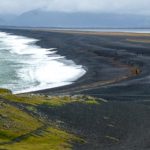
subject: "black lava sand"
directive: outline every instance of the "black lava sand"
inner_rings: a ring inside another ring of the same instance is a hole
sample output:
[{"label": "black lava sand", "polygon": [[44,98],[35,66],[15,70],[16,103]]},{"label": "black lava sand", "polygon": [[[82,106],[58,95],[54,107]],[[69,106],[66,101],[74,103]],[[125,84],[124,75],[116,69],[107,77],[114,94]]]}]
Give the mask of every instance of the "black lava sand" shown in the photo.
[{"label": "black lava sand", "polygon": [[[143,83],[143,78],[147,77],[149,70],[146,68],[149,66],[149,62],[148,58],[149,54],[149,45],[144,43],[140,43],[128,42],[127,39],[136,39],[137,36],[133,37],[120,35],[121,36],[109,35],[95,35],[91,33],[87,34],[81,33],[69,33],[44,31],[24,30],[2,30],[10,32],[8,33],[13,33],[18,35],[22,35],[34,38],[41,39],[37,44],[45,48],[57,48],[57,53],[69,59],[73,60],[76,64],[83,65],[87,71],[86,75],[85,75],[73,84],[68,86],[51,89],[44,90],[42,91],[38,91],[38,93],[51,94],[57,94],[55,95],[62,94],[89,94],[95,96],[101,97],[106,94],[108,97],[108,94],[115,95],[121,95],[126,96],[126,93],[124,90],[126,87],[132,85],[132,88],[136,84],[135,94],[138,92],[139,95],[139,89],[141,92],[141,88],[138,89],[137,84]],[[135,68],[139,68],[142,70],[141,74],[137,76],[135,73]],[[137,37],[143,39],[143,37]],[[111,89],[113,85],[113,90]],[[129,95],[128,90],[127,95]]]},{"label": "black lava sand", "polygon": [[69,95],[84,94],[103,98],[108,100],[108,102],[87,111],[87,108],[79,108],[78,106],[64,107],[63,109],[52,112],[43,108],[38,108],[40,109],[51,117],[54,113],[55,117],[66,122],[71,131],[81,135],[86,138],[88,142],[82,145],[75,145],[74,149],[80,150],[150,150],[150,34],[106,33],[78,32],[67,31],[33,30],[22,30],[8,29],[3,31],[11,32],[18,35],[22,35],[42,40],[36,43],[45,48],[57,48],[58,54],[65,56],[69,59],[73,60],[76,64],[83,65],[87,70],[87,74],[73,84],[68,86],[35,92],[48,95]]}]

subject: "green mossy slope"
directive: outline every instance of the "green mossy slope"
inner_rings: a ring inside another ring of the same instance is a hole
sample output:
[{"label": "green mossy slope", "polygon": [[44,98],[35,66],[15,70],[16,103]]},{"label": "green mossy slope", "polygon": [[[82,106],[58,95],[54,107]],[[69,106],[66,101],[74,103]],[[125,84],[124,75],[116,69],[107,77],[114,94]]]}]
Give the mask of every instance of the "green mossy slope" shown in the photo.
[{"label": "green mossy slope", "polygon": [[74,134],[69,130],[67,132],[67,128],[61,125],[60,121],[53,120],[53,113],[51,119],[51,115],[43,113],[39,108],[43,106],[50,110],[53,109],[60,109],[67,105],[74,104],[78,104],[87,106],[92,107],[95,105],[100,105],[101,102],[105,102],[102,100],[95,100],[94,98],[87,96],[73,96],[75,97],[67,96],[50,97],[46,96],[29,94],[13,95],[10,90],[1,89],[0,92],[0,149],[13,150],[34,150],[32,149],[41,150],[72,150],[75,143],[85,143],[85,140],[78,136]]}]

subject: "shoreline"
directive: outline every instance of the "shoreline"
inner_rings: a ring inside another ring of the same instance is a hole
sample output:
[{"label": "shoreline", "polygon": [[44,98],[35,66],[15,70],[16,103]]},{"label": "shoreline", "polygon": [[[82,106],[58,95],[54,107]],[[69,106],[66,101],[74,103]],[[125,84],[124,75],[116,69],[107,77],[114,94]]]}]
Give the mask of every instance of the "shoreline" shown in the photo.
[{"label": "shoreline", "polygon": [[[5,62],[1,67],[2,71],[4,66],[10,58],[12,62],[15,63],[17,58],[18,65],[17,63],[16,65],[18,69],[15,69],[12,65],[11,67],[7,66],[4,67],[4,69],[8,68],[17,74],[15,75],[17,79],[14,82],[12,75],[13,74],[7,74],[8,77],[5,81],[5,77],[1,76],[2,79],[3,77],[5,82],[1,81],[2,86],[0,87],[8,89],[7,88],[11,89],[14,94],[26,93],[31,92],[35,92],[39,90],[44,90],[50,88],[52,88],[61,86],[70,85],[71,84],[86,73],[82,66],[77,65],[72,61],[65,59],[65,56],[58,55],[54,54],[56,53],[56,49],[54,48],[44,49],[39,46],[35,44],[38,40],[34,38],[29,38],[25,36],[18,36],[14,34],[10,34],[5,32],[0,32],[0,45],[3,49],[3,45],[6,45],[6,51],[4,56],[2,51],[2,54],[1,52],[2,61],[2,63],[4,58]],[[11,56],[11,58],[8,57],[13,53],[15,53],[15,55]],[[68,72],[68,74],[64,76],[65,72]],[[5,58],[6,55],[8,60],[6,60]],[[63,76],[58,76],[58,74],[60,74]],[[22,64],[19,67],[18,64]]]},{"label": "shoreline", "polygon": [[[1,108],[6,107],[3,116],[9,116],[9,113],[13,114],[10,119],[19,115],[23,112],[28,114],[35,119],[42,120],[45,126],[54,125],[62,130],[82,138],[86,142],[78,143],[72,143],[72,149],[81,150],[109,150],[145,150],[149,149],[150,129],[150,122],[149,118],[150,110],[150,69],[150,52],[149,37],[141,36],[136,36],[136,37],[124,35],[119,36],[113,35],[87,35],[70,33],[70,34],[63,33],[36,31],[20,31],[12,30],[12,33],[26,36],[41,39],[37,44],[44,48],[57,47],[58,54],[66,56],[67,59],[71,59],[77,64],[81,64],[88,68],[87,74],[71,85],[57,88],[34,92],[27,94],[13,95],[10,91],[2,89],[0,94]],[[36,130],[35,135],[37,142],[41,141],[41,146],[43,149],[43,143],[46,143],[44,134],[47,128],[43,127],[42,130]],[[26,138],[24,139],[17,134],[17,139],[16,143],[10,143],[11,148],[14,144],[18,149],[18,139],[20,139],[19,144],[26,142]],[[15,106],[15,108],[20,110],[19,113],[14,113],[13,109],[9,109]],[[23,119],[23,124],[30,122],[27,118],[25,121],[24,117],[18,117]],[[48,143],[53,145],[53,140],[49,139]],[[31,135],[28,130],[29,138],[33,136],[33,131]],[[11,127],[10,125],[8,129],[13,128],[14,121]],[[63,135],[60,139],[64,139]],[[8,146],[4,143],[4,147]],[[28,142],[26,145],[30,146]],[[62,135],[57,133],[56,135]]]},{"label": "shoreline", "polygon": [[[43,48],[57,47],[57,53],[66,57],[67,59],[72,60],[78,65],[79,64],[83,66],[88,69],[87,73],[73,84],[66,86],[49,89],[41,90],[32,93],[36,93],[50,95],[57,95],[64,94],[62,95],[85,94],[105,98],[110,96],[100,96],[108,93],[109,91],[110,95],[118,95],[117,91],[124,92],[121,89],[131,85],[131,87],[141,83],[136,82],[136,80],[141,80],[149,74],[149,71],[146,70],[149,65],[149,60],[144,60],[145,56],[148,52],[149,47],[147,43],[136,43],[136,45],[134,41],[125,40],[128,39],[135,40],[132,38],[138,38],[148,40],[150,34],[133,33],[97,33],[81,32],[67,32],[62,31],[34,30],[33,29],[29,30],[1,29],[1,31],[13,33],[13,34],[25,36],[35,38],[41,40],[35,44]],[[125,93],[129,92],[126,89]],[[142,52],[138,51],[142,49]],[[122,86],[125,84],[127,86]],[[138,73],[135,71],[138,70]],[[126,96],[126,94],[123,95]]]}]

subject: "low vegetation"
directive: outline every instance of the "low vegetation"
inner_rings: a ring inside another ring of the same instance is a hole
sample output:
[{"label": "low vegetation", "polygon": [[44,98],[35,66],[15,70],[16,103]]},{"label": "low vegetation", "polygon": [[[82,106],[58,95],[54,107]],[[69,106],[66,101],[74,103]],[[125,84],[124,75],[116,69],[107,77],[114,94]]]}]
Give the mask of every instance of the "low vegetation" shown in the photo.
[{"label": "low vegetation", "polygon": [[33,131],[40,127],[42,124],[42,123],[28,114],[23,111],[22,111],[16,107],[13,106],[5,103],[6,102],[0,102],[0,143],[5,142],[9,142],[14,139],[20,136],[24,135]]},{"label": "low vegetation", "polygon": [[[29,94],[25,94],[15,95],[11,93],[11,91],[4,89],[0,89],[0,149],[11,150],[34,150],[32,149],[41,150],[64,150],[62,149],[68,150],[73,149],[74,143],[85,143],[85,140],[71,130],[67,130],[63,123],[63,120],[58,119],[57,116],[54,120],[54,116],[57,115],[58,110],[64,109],[66,106],[75,105],[81,105],[81,108],[85,106],[90,109],[95,107],[93,106],[99,105],[105,101],[98,99],[97,101],[95,98],[88,96],[61,96],[55,97],[40,95]],[[63,110],[58,114],[63,114]],[[42,110],[44,107],[44,113]],[[54,111],[51,113],[49,112]],[[76,113],[78,112],[73,112]]]}]

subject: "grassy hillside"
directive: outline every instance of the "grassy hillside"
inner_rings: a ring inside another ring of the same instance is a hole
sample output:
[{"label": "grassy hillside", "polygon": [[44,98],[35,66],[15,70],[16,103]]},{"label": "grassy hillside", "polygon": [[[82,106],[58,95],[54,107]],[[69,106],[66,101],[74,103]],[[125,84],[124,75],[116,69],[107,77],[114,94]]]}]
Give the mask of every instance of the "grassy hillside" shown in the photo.
[{"label": "grassy hillside", "polygon": [[57,109],[60,109],[67,105],[76,104],[82,105],[89,106],[89,109],[95,105],[99,105],[102,101],[98,101],[91,97],[78,96],[74,97],[65,96],[59,97],[50,97],[38,95],[26,95],[28,94],[20,95],[13,95],[10,90],[2,89],[0,91],[0,149],[15,150],[34,150],[32,149],[41,150],[64,150],[62,149],[68,150],[72,149],[74,144],[82,144],[86,143],[86,140],[67,128],[64,124],[62,120],[54,119],[54,112],[51,116],[51,113],[42,111],[43,107],[47,110],[52,111],[57,111]]},{"label": "grassy hillside", "polygon": [[116,101],[108,101],[101,99],[88,96],[79,95],[77,96],[57,96],[57,97],[34,94],[26,94],[14,95],[8,90],[1,89],[0,92],[0,149],[3,150],[70,150],[118,150],[134,150],[132,149],[141,150],[149,149],[150,128],[150,121],[149,116],[150,112],[149,101],[140,102]]}]

